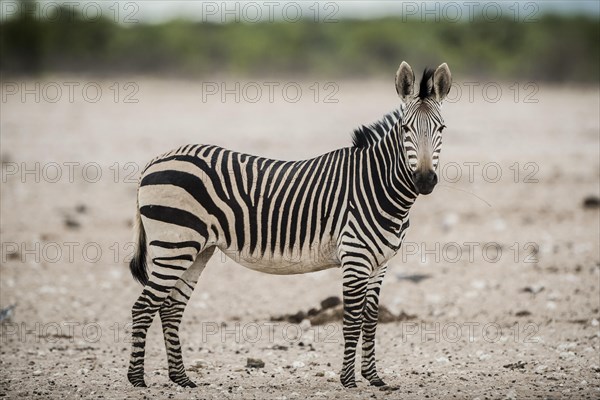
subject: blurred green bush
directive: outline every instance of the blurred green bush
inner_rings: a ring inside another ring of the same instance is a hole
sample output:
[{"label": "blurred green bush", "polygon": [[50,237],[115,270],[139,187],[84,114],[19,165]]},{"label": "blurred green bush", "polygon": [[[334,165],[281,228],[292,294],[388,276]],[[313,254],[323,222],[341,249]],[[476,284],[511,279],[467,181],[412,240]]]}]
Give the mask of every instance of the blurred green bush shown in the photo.
[{"label": "blurred green bush", "polygon": [[448,62],[457,76],[494,79],[521,79],[558,82],[569,81],[590,82],[599,80],[600,38],[599,20],[587,17],[547,15],[534,22],[526,23],[503,19],[492,23],[488,21],[423,23],[417,20],[390,18],[367,20],[341,20],[336,23],[315,23],[307,20],[294,23],[279,22],[214,24],[177,20],[159,24],[118,25],[107,19],[87,21],[79,17],[52,21],[35,18],[24,14],[0,23],[0,69],[4,75],[32,75],[44,73],[81,73],[101,75],[136,74],[199,77],[215,75],[234,75],[243,77],[306,76],[321,78],[390,77],[401,60],[407,60],[414,66],[436,65],[443,61]]}]

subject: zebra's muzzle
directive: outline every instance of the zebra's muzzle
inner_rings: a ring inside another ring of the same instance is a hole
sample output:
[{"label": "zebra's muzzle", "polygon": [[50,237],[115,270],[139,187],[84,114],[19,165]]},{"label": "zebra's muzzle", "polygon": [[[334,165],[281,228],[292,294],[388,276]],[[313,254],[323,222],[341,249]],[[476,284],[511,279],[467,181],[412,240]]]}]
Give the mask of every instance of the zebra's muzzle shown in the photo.
[{"label": "zebra's muzzle", "polygon": [[413,181],[417,190],[418,194],[426,195],[431,193],[438,181],[437,175],[434,170],[430,170],[425,172],[417,171],[413,173]]}]

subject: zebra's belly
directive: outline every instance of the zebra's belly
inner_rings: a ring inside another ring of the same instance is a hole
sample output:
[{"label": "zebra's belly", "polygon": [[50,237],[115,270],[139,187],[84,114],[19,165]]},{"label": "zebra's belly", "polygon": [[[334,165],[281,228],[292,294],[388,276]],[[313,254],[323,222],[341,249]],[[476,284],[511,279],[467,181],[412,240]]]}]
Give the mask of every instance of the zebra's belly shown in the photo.
[{"label": "zebra's belly", "polygon": [[296,251],[292,252],[288,251],[283,254],[276,252],[274,254],[266,253],[264,255],[254,254],[250,254],[245,251],[234,251],[226,249],[220,249],[229,258],[243,266],[256,271],[272,274],[281,275],[302,274],[332,268],[339,267],[340,263],[336,254],[331,252],[317,251],[313,252],[307,251],[302,252]]}]

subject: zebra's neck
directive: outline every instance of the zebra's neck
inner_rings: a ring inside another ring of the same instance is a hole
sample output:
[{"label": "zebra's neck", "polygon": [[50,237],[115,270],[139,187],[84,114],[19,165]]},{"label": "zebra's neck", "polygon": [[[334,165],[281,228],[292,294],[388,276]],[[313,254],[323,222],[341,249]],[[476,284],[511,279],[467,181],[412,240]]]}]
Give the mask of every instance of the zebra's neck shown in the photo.
[{"label": "zebra's neck", "polygon": [[397,218],[403,219],[408,213],[411,207],[418,196],[412,180],[410,171],[407,165],[400,132],[402,121],[401,113],[398,118],[393,121],[385,134],[375,143],[367,149],[365,149],[367,158],[371,159],[370,163],[376,168],[379,175],[379,179],[373,179],[373,183],[375,190],[382,191],[377,197],[381,207],[384,211]]}]

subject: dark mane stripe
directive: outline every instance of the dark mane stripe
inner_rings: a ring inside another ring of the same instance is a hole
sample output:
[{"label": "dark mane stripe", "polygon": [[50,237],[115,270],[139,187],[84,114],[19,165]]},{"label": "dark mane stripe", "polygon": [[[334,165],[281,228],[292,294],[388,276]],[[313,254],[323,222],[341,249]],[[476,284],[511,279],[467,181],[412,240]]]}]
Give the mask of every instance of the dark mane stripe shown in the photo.
[{"label": "dark mane stripe", "polygon": [[433,94],[433,77],[435,70],[431,68],[425,68],[420,84],[418,96],[422,101],[427,98]]},{"label": "dark mane stripe", "polygon": [[369,125],[363,125],[353,131],[352,136],[352,140],[354,148],[368,148],[378,142],[389,133],[392,128],[401,118],[401,111],[397,109],[385,115],[381,120]]}]

